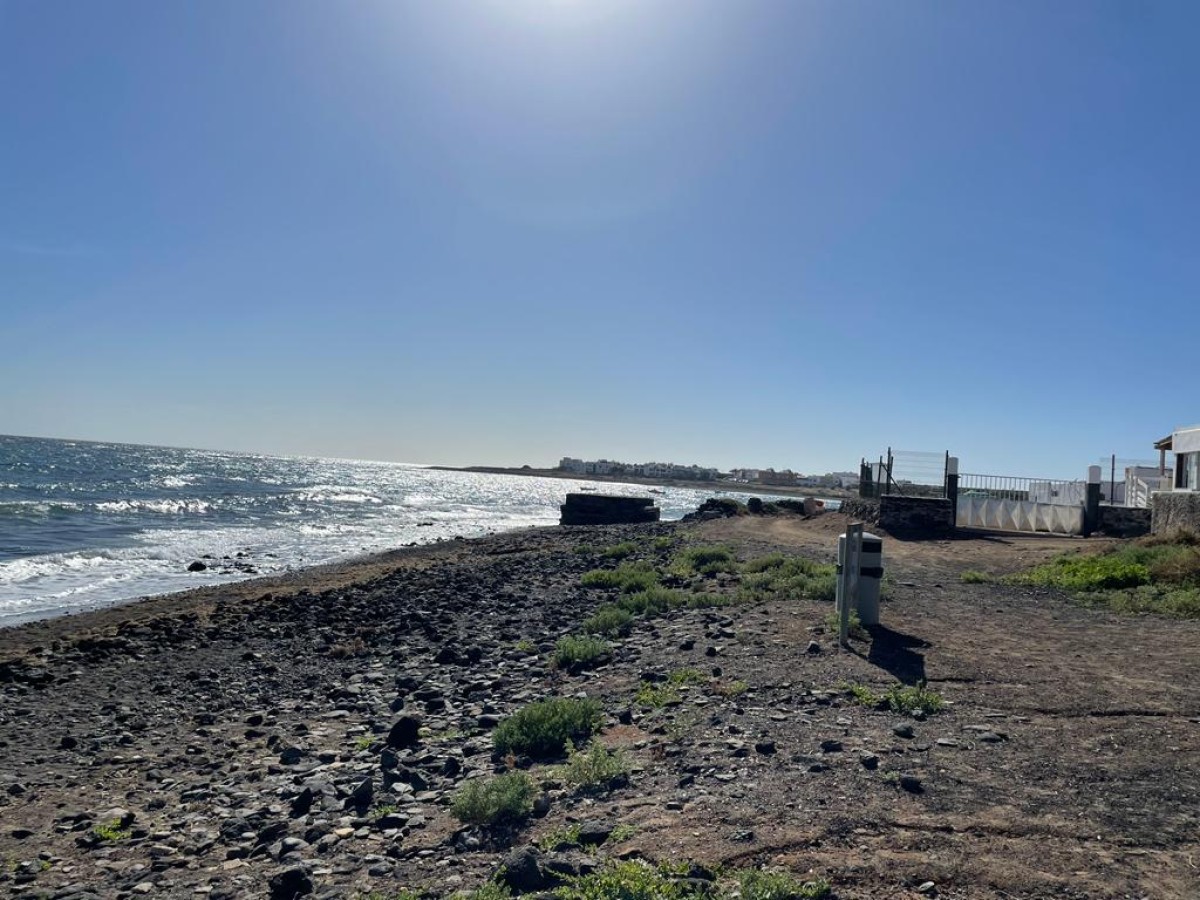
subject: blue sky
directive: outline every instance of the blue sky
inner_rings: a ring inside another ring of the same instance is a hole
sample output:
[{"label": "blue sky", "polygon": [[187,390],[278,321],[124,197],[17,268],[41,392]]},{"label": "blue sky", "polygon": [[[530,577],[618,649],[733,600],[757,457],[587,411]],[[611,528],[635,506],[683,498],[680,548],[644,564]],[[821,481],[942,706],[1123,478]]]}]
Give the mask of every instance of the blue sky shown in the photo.
[{"label": "blue sky", "polygon": [[1153,439],[1198,420],[1200,120],[1196,113],[1198,6],[1192,3],[856,3],[533,0],[458,2],[0,2],[0,432],[422,462],[548,464],[562,455],[840,470],[891,447],[955,452],[964,470],[1078,477],[1101,454],[1151,458]]}]

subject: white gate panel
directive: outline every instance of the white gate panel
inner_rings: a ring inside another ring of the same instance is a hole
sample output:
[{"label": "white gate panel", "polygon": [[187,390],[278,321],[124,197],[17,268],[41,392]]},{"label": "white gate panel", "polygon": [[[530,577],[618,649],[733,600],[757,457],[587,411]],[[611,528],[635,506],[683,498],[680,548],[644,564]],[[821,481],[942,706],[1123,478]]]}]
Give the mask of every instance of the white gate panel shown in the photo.
[{"label": "white gate panel", "polygon": [[1081,534],[1083,529],[1084,510],[1082,506],[1071,506],[985,497],[959,495],[956,513],[956,522],[960,527],[1067,534]]}]

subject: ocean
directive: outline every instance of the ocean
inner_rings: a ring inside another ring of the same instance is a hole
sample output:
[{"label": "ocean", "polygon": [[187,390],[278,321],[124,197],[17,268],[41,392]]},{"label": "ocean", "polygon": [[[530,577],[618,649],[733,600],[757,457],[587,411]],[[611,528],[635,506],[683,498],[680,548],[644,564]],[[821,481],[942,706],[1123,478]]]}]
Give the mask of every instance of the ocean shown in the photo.
[{"label": "ocean", "polygon": [[[448,471],[397,463],[274,456],[133,445],[0,436],[0,627],[117,603],[130,599],[288,571],[419,543],[557,523],[565,493],[584,489],[629,495],[647,495],[648,486]],[[655,496],[664,520],[678,519],[718,492],[664,486]],[[205,564],[202,571],[187,570],[196,561]]]}]

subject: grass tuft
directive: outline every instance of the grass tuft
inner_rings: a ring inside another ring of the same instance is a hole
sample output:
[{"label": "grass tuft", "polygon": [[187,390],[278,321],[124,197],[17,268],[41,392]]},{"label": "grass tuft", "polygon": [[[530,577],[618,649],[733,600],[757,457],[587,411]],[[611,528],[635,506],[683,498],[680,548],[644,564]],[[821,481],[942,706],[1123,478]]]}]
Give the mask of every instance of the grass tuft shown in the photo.
[{"label": "grass tuft", "polygon": [[528,755],[537,758],[549,758],[559,755],[566,743],[586,741],[599,726],[601,719],[601,705],[597,700],[576,698],[554,698],[530,704],[509,717],[497,727],[493,735],[494,747],[502,754]]},{"label": "grass tuft", "polygon": [[564,636],[557,641],[553,657],[553,664],[559,668],[583,668],[591,666],[609,655],[612,646],[605,640],[589,636]]},{"label": "grass tuft", "polygon": [[609,750],[595,740],[581,751],[570,747],[567,763],[560,770],[564,781],[583,789],[600,789],[609,787],[627,777],[631,768],[627,755],[620,749]]},{"label": "grass tuft", "polygon": [[599,608],[594,615],[583,622],[583,630],[588,633],[605,635],[612,638],[628,636],[632,628],[633,615],[629,610],[613,605],[606,605]]},{"label": "grass tuft", "polygon": [[822,900],[831,896],[832,891],[829,882],[823,879],[802,881],[785,872],[755,869],[745,869],[735,874],[741,889],[741,900]]},{"label": "grass tuft", "polygon": [[487,825],[505,821],[518,821],[525,818],[531,811],[536,788],[531,778],[523,772],[510,772],[488,779],[475,779],[467,781],[454,796],[450,810],[453,816],[466,824]]},{"label": "grass tuft", "polygon": [[623,563],[615,569],[594,569],[581,576],[581,584],[585,587],[619,589],[624,593],[632,593],[649,589],[658,584],[658,577],[653,567],[644,561]]}]

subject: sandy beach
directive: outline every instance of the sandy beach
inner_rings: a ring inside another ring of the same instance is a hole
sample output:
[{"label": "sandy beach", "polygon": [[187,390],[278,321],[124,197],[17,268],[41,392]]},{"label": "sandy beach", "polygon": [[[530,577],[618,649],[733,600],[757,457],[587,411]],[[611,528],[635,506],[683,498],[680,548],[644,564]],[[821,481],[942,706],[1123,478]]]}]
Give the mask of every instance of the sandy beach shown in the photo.
[{"label": "sandy beach", "polygon": [[[881,627],[842,653],[824,629],[829,605],[804,598],[733,602],[749,576],[736,572],[680,576],[678,555],[690,545],[724,545],[742,562],[778,552],[828,563],[847,520],[831,512],[817,518],[744,516],[709,522],[571,529],[542,528],[415,548],[344,564],[141,602],[0,631],[0,894],[19,897],[393,897],[475,891],[500,871],[526,873],[533,894],[619,859],[693,864],[689,881],[723,890],[730,871],[766,865],[825,882],[837,898],[1190,897],[1200,893],[1194,813],[1200,792],[1200,679],[1194,665],[1200,623],[1124,617],[1078,607],[1054,590],[958,582],[964,568],[1010,572],[1084,543],[1069,538],[988,536],[922,543],[885,539],[889,583]],[[630,760],[627,777],[599,792],[572,788],[557,764],[493,753],[495,726],[535,700],[583,694],[601,701],[604,714],[597,740]],[[583,573],[618,565],[604,549],[621,545],[674,589],[732,601],[638,620],[595,667],[567,671],[551,664],[555,643],[616,594],[581,585]],[[540,794],[534,817],[504,828],[467,827],[450,815],[451,800],[469,783],[515,768],[531,775]],[[926,681],[947,703],[938,714],[917,718],[855,702],[848,683],[881,691],[898,682]]]}]

